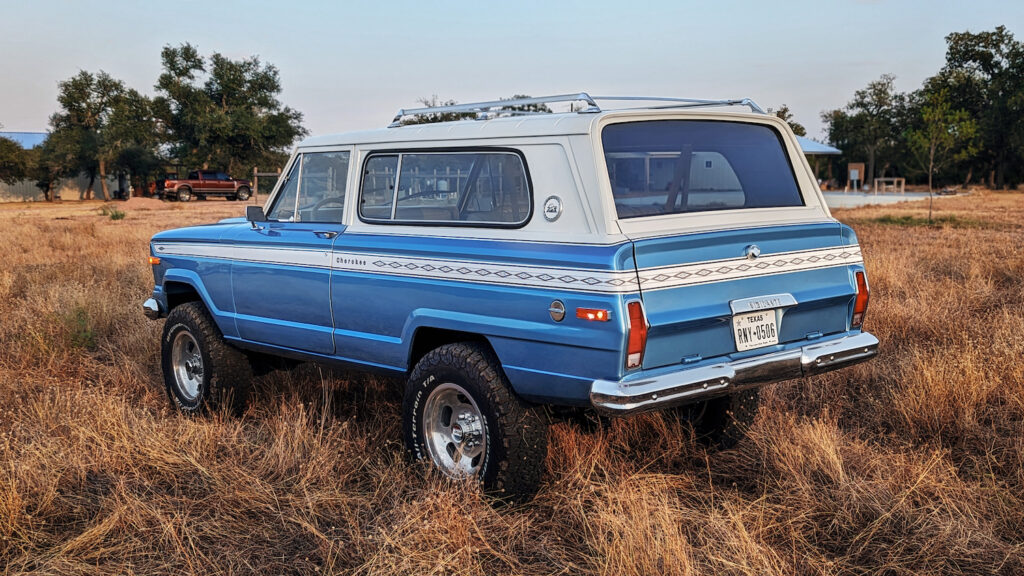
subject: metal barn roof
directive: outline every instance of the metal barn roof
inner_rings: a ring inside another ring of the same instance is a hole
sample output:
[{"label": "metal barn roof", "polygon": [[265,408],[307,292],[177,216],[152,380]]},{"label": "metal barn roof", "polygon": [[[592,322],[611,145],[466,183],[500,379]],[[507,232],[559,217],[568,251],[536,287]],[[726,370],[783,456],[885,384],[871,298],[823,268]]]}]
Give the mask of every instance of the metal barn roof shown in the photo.
[{"label": "metal barn roof", "polygon": [[26,149],[30,149],[42,144],[46,139],[49,133],[43,132],[0,132],[0,137],[7,138],[16,142]]}]

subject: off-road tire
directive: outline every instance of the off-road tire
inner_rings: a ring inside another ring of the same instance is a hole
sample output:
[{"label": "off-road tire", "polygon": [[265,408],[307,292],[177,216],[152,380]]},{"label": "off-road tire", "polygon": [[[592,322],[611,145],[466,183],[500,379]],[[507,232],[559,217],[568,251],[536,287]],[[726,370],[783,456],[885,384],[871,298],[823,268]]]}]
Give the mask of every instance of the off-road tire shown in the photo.
[{"label": "off-road tire", "polygon": [[485,493],[507,503],[521,503],[529,500],[538,490],[542,478],[547,451],[548,429],[547,420],[538,408],[528,405],[514,394],[496,356],[487,346],[472,341],[444,345],[429,352],[417,363],[407,383],[403,404],[403,429],[406,446],[412,459],[431,462],[423,432],[423,410],[431,391],[444,383],[454,383],[467,391],[480,410],[484,420],[485,456],[477,475]]},{"label": "off-road tire", "polygon": [[178,201],[183,202],[189,202],[192,198],[192,192],[191,188],[187,187],[182,187],[176,190],[176,196]]},{"label": "off-road tire", "polygon": [[709,445],[724,449],[735,447],[753,423],[759,409],[759,390],[755,387],[734,394],[710,400],[698,405],[687,407],[695,433],[698,439]]},{"label": "off-road tire", "polygon": [[[253,373],[248,357],[241,351],[227,344],[207,309],[199,302],[187,302],[172,309],[166,320],[161,341],[162,370],[166,391],[170,400],[175,407],[185,413],[193,414],[206,413],[225,406],[236,411],[243,407],[253,378]],[[180,390],[172,367],[172,348],[174,340],[181,331],[188,331],[198,345],[203,360],[203,377],[195,398],[190,398]]]},{"label": "off-road tire", "polygon": [[250,198],[251,194],[250,189],[245,187],[241,187],[237,190],[235,195],[230,198],[233,200],[245,201]]}]

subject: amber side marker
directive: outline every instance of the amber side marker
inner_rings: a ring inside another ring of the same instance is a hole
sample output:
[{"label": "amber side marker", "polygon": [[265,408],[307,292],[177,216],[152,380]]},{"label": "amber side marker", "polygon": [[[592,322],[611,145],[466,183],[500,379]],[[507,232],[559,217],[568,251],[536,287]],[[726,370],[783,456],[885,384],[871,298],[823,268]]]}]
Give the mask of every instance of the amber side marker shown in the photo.
[{"label": "amber side marker", "polygon": [[577,318],[592,321],[610,321],[610,311],[602,309],[581,308],[577,308],[576,313]]},{"label": "amber side marker", "polygon": [[159,265],[161,262],[160,258],[155,256],[148,256],[148,261],[150,265]]}]

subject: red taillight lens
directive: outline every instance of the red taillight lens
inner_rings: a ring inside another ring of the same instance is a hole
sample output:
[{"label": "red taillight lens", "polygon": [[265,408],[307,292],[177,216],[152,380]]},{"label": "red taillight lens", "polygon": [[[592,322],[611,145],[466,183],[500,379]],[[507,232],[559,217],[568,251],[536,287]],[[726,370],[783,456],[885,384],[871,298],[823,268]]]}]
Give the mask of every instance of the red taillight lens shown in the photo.
[{"label": "red taillight lens", "polygon": [[626,365],[626,369],[639,368],[642,364],[643,356],[647,338],[647,324],[641,302],[637,301],[632,301],[627,304],[628,311],[629,325]]},{"label": "red taillight lens", "polygon": [[577,318],[592,321],[597,321],[606,322],[610,320],[610,315],[609,311],[603,309],[581,308],[577,308]]},{"label": "red taillight lens", "polygon": [[856,279],[857,291],[853,314],[851,323],[853,328],[858,328],[862,326],[868,305],[870,296],[869,290],[864,272],[858,271],[855,275]]}]

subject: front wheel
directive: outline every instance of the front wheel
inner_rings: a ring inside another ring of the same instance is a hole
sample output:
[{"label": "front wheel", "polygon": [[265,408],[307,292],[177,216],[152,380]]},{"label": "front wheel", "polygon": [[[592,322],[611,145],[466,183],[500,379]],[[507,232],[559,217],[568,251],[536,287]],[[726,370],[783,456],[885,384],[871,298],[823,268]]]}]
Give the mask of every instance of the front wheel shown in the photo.
[{"label": "front wheel", "polygon": [[521,502],[530,499],[539,488],[547,450],[547,425],[540,413],[514,395],[494,353],[479,343],[464,342],[444,345],[428,353],[417,363],[407,384],[403,405],[403,424],[406,446],[414,459],[430,462],[450,478],[477,478],[487,493],[506,501]]},{"label": "front wheel", "polygon": [[237,190],[237,191],[233,198],[240,201],[247,201],[250,197],[250,189],[242,187]]},{"label": "front wheel", "polygon": [[171,310],[165,323],[161,344],[162,368],[166,391],[170,400],[180,410],[187,413],[201,413],[224,405],[239,409],[244,402],[245,393],[252,379],[252,371],[248,358],[240,351],[228,345],[224,340],[218,328],[204,306],[198,302],[187,302]]}]

